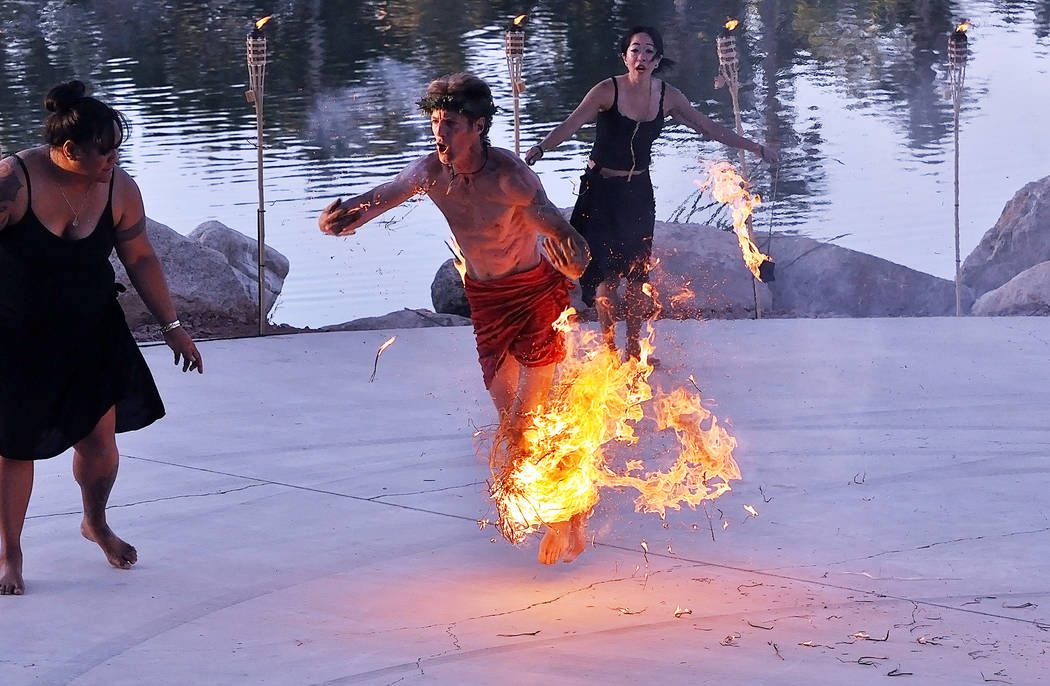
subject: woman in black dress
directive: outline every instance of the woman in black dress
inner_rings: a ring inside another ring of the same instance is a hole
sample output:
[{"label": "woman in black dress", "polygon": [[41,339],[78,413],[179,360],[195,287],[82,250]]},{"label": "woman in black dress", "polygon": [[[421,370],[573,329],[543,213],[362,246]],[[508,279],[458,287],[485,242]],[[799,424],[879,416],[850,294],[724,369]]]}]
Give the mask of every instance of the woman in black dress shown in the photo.
[{"label": "woman in black dress", "polygon": [[84,515],[80,532],[99,545],[112,565],[127,569],[137,561],[136,549],[115,535],[107,523],[105,509],[119,467],[115,433],[143,428],[165,413],[149,370],[130,333],[119,304],[109,255],[115,249],[132,283],[162,328],[164,339],[185,371],[203,371],[201,355],[176,317],[162,269],[145,233],[145,216],[140,191],[130,176],[117,165],[118,149],[128,129],[124,116],[95,98],[86,97],[83,83],[75,80],[52,88],[46,99],[45,144],[0,160],[0,595],[23,594],[21,535],[32,488],[35,460],[49,458],[74,447],[73,472],[82,492]]},{"label": "woman in black dress", "polygon": [[776,150],[740,136],[716,123],[693,107],[681,91],[654,75],[674,64],[664,56],[663,36],[653,27],[635,26],[622,36],[619,49],[628,73],[607,79],[593,86],[570,116],[527,152],[524,160],[530,165],[571,136],[586,123],[597,119],[595,139],[570,223],[587,239],[593,259],[580,281],[584,303],[595,306],[607,346],[614,348],[614,309],[621,280],[625,280],[626,355],[638,358],[640,329],[651,303],[642,288],[647,281],[655,219],[654,193],[648,171],[652,145],[660,133],[667,115],[708,137],[735,148],[749,150],[771,164],[778,159]]}]

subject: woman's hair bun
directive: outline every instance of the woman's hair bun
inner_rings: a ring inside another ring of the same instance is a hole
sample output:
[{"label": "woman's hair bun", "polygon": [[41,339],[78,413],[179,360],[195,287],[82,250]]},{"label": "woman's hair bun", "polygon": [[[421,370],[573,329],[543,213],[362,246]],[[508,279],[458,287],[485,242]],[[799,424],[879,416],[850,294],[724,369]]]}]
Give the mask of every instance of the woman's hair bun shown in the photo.
[{"label": "woman's hair bun", "polygon": [[75,104],[85,96],[86,88],[84,84],[78,80],[72,80],[53,87],[48,93],[45,99],[45,106],[47,110],[51,112],[60,113],[72,109]]}]

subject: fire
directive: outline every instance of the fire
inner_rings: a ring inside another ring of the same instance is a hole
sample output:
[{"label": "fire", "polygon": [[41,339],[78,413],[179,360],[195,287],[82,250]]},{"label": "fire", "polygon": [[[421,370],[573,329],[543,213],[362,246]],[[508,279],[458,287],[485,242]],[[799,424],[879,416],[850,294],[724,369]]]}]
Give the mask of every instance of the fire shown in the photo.
[{"label": "fire", "polygon": [[466,267],[465,258],[459,245],[454,236],[450,236],[450,239],[446,243],[453,255],[453,264],[460,276],[463,283],[465,283]]},{"label": "fire", "polygon": [[752,213],[753,208],[761,204],[761,197],[757,195],[753,196],[746,190],[746,182],[736,171],[731,163],[723,161],[708,164],[706,169],[707,179],[701,182],[697,182],[701,190],[710,188],[713,196],[717,201],[729,205],[732,211],[733,224],[743,256],[745,264],[755,277],[763,280],[759,269],[764,262],[772,262],[771,258],[760,251],[748,235],[747,222]]},{"label": "fire", "polygon": [[[491,494],[499,514],[498,528],[508,540],[518,543],[547,523],[567,521],[576,514],[587,513],[598,501],[600,488],[630,488],[639,492],[634,502],[636,511],[665,515],[667,509],[693,508],[730,490],[728,480],[741,478],[732,454],[737,442],[702,404],[700,395],[678,388],[668,394],[654,391],[647,381],[654,368],[647,362],[652,352],[653,329],[641,343],[640,358],[621,363],[617,354],[599,341],[597,332],[579,330],[569,319],[576,312],[569,307],[553,326],[565,333],[568,353],[548,402],[531,418],[523,434],[522,444],[510,460],[503,460],[505,445],[499,440],[493,449]],[[634,446],[639,440],[633,427],[645,417],[655,420],[658,433],[677,439],[677,458],[666,471],[651,470],[642,458],[629,459],[621,470],[611,468],[605,449],[615,443]]]},{"label": "fire", "polygon": [[724,25],[724,27],[727,31],[731,31],[735,29],[739,24],[739,20],[733,19],[728,19]]},{"label": "fire", "polygon": [[513,25],[517,27],[521,25],[525,20],[527,15],[522,14],[516,17],[513,21]]},{"label": "fire", "polygon": [[382,352],[392,345],[396,340],[396,335],[392,336],[379,347],[377,351],[377,357],[382,354]]},{"label": "fire", "polygon": [[260,19],[255,22],[255,27],[257,30],[262,29],[265,24],[272,18],[272,15],[269,15]]},{"label": "fire", "polygon": [[962,20],[964,21],[956,27],[955,31],[958,32],[965,33],[970,27],[971,29],[972,24],[966,20]]}]

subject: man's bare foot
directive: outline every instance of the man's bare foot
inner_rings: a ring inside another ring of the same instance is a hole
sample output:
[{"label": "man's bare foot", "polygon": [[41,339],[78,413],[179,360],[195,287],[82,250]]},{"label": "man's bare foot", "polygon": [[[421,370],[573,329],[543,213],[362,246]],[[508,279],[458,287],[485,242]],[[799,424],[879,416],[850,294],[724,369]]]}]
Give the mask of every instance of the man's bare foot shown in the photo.
[{"label": "man's bare foot", "polygon": [[130,569],[137,561],[137,552],[135,548],[115,535],[108,526],[97,528],[90,526],[85,519],[81,525],[81,532],[86,539],[97,543],[103,551],[110,564],[121,569]]},{"label": "man's bare foot", "polygon": [[569,563],[575,560],[586,548],[586,533],[587,517],[586,513],[581,513],[573,516],[570,520],[569,547],[562,557],[562,562]]},{"label": "man's bare foot", "polygon": [[542,564],[550,565],[556,563],[570,547],[570,521],[566,521],[548,524],[547,532],[541,542],[539,550],[538,559]]},{"label": "man's bare foot", "polygon": [[22,575],[22,562],[21,555],[8,557],[0,558],[0,595],[20,595],[24,594],[25,587]]}]

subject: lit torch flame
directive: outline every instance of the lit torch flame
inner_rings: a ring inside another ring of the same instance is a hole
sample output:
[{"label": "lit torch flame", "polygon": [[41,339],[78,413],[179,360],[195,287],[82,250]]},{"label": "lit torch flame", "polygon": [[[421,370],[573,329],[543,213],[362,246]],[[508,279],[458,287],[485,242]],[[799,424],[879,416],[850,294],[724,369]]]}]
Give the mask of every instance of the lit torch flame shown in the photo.
[{"label": "lit torch flame", "polygon": [[516,17],[513,21],[513,26],[518,27],[525,21],[527,15],[522,14]]},{"label": "lit torch flame", "polygon": [[739,24],[739,20],[734,19],[730,19],[724,24],[724,28],[728,31],[733,31]]},{"label": "lit torch flame", "polygon": [[747,222],[752,213],[754,207],[761,203],[761,197],[757,195],[752,196],[745,188],[746,182],[735,170],[732,164],[726,161],[720,161],[709,164],[706,169],[707,179],[697,183],[701,190],[710,188],[713,196],[717,201],[729,205],[732,211],[733,225],[742,253],[745,264],[757,279],[764,280],[760,268],[764,262],[772,263],[771,258],[761,252],[748,235]]},{"label": "lit torch flame", "polygon": [[964,33],[973,25],[969,22],[965,20],[955,28],[956,32]]},{"label": "lit torch flame", "polygon": [[[664,514],[668,508],[680,509],[683,504],[693,508],[730,490],[729,480],[741,477],[732,453],[737,441],[718,423],[718,419],[703,407],[700,396],[679,387],[669,394],[654,393],[647,380],[654,368],[646,362],[652,352],[653,329],[641,342],[640,359],[630,358],[621,365],[618,355],[600,342],[597,332],[578,330],[569,318],[575,312],[569,307],[553,326],[566,335],[567,357],[559,367],[559,377],[547,403],[531,417],[522,437],[521,451],[505,462],[500,454],[501,444],[493,447],[493,477],[490,492],[499,512],[498,528],[509,541],[518,543],[545,524],[568,521],[574,515],[588,513],[597,502],[601,487],[634,489],[639,492],[634,502],[636,511]],[[640,459],[629,459],[622,470],[616,471],[608,464],[605,449],[610,442],[632,445],[638,442],[634,425],[646,415],[656,420],[656,429],[677,437],[678,457],[666,471],[653,470]]]},{"label": "lit torch flame", "polygon": [[255,30],[261,30],[266,23],[272,18],[272,14],[256,21],[255,24]]}]

